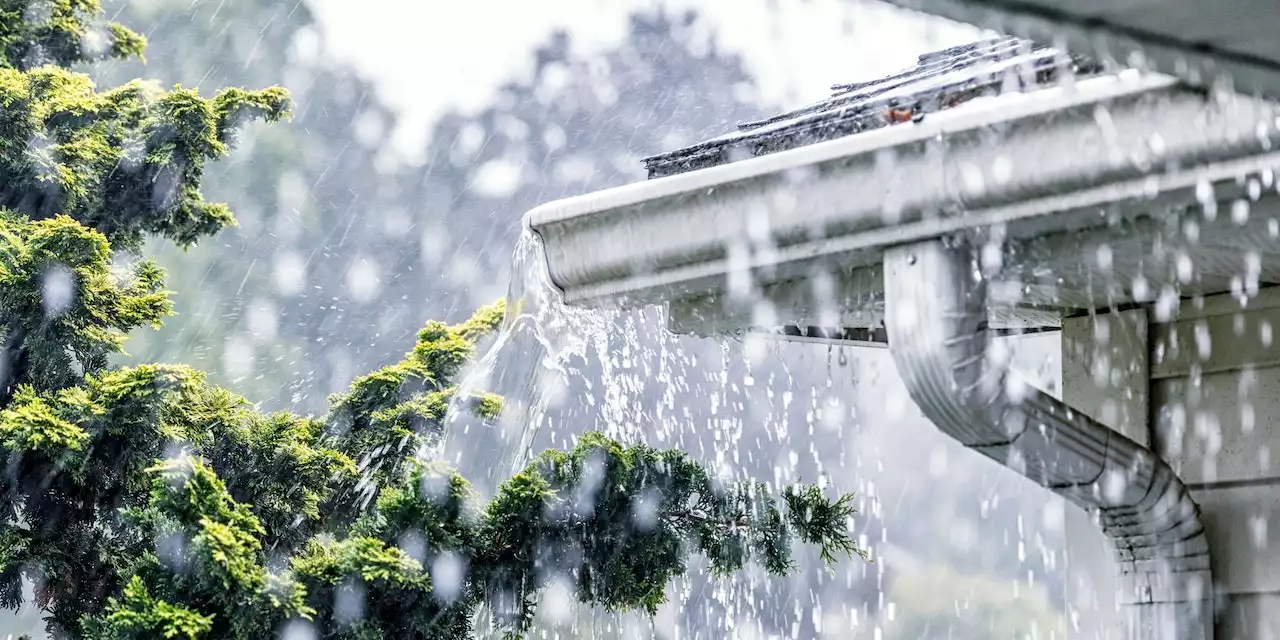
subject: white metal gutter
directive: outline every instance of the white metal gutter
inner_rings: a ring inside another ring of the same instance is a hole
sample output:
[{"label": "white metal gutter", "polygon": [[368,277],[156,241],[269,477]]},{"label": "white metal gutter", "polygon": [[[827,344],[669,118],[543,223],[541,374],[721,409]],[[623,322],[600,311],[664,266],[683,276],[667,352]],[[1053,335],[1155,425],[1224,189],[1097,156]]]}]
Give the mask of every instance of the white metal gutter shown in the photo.
[{"label": "white metal gutter", "polygon": [[807,276],[816,262],[847,268],[878,265],[884,247],[997,224],[1014,239],[1108,224],[1098,211],[1105,206],[1110,216],[1147,213],[1163,200],[1189,202],[1203,183],[1233,183],[1241,176],[1266,170],[1280,163],[1271,151],[1279,141],[1271,103],[1239,97],[1219,99],[1179,86],[1170,77],[1131,75],[1085,79],[1074,85],[998,97],[929,116],[923,122],[900,125],[716,167],[615,188],[540,206],[526,215],[526,224],[543,238],[551,277],[569,304],[630,306],[725,292],[731,274],[749,271],[758,286]]},{"label": "white metal gutter", "polygon": [[[1038,390],[1022,386],[986,353],[990,311],[999,295],[1036,295],[1061,306],[1151,302],[1131,286],[1109,287],[1096,281],[1144,275],[1203,293],[1226,291],[1244,270],[1249,252],[1261,252],[1262,282],[1279,282],[1280,235],[1267,229],[1280,214],[1274,168],[1280,166],[1280,135],[1270,102],[1192,91],[1164,76],[1090,78],[1068,86],[999,98],[931,115],[921,123],[899,125],[747,160],[550,203],[527,213],[526,224],[543,239],[551,279],[569,305],[626,307],[659,302],[683,309],[688,322],[723,305],[744,275],[769,299],[781,299],[808,286],[821,271],[837,272],[843,300],[861,300],[886,321],[888,345],[916,403],[946,434],[1096,513],[1119,562],[1131,639],[1212,638],[1208,552],[1197,509],[1180,480],[1157,455]],[[994,275],[975,262],[975,251],[990,236],[1029,252],[1031,264]],[[1211,207],[1238,197],[1253,203],[1253,216],[1183,216],[1186,207]],[[1086,257],[1099,246],[1114,250],[1112,270],[1094,271]],[[1199,270],[1190,279],[1174,273],[1178,251]],[[1039,283],[1036,266],[1049,267]]]}]

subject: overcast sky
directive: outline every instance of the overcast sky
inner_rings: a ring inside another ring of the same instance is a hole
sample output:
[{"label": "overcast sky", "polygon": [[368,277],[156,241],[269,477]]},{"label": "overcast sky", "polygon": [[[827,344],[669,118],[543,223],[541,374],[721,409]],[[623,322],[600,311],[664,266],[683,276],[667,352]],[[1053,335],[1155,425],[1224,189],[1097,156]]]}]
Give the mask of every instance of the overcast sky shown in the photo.
[{"label": "overcast sky", "polygon": [[429,122],[450,106],[469,108],[480,106],[502,82],[531,70],[530,51],[556,27],[570,30],[574,45],[588,51],[616,43],[623,35],[627,13],[636,8],[661,4],[680,9],[695,7],[710,20],[723,47],[742,55],[757,81],[762,100],[771,107],[790,107],[824,95],[831,84],[880,76],[912,64],[919,53],[977,39],[978,30],[867,0],[551,0],[309,0],[321,22],[329,52],[349,60],[373,79],[387,104],[400,110],[406,121],[398,141],[407,149],[419,149]]}]

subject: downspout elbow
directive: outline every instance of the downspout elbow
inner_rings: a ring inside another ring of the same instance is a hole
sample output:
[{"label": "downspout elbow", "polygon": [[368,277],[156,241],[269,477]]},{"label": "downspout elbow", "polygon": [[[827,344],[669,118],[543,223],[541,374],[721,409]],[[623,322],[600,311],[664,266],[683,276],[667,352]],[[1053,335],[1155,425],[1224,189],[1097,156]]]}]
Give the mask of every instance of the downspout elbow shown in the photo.
[{"label": "downspout elbow", "polygon": [[1212,639],[1213,627],[1209,550],[1198,508],[1184,483],[1157,454],[1016,377],[989,346],[986,287],[970,247],[930,241],[892,248],[885,253],[886,324],[892,356],[914,402],[937,427],[963,445],[1013,469],[1095,515],[1114,552],[1120,576],[1119,600],[1129,640]]}]

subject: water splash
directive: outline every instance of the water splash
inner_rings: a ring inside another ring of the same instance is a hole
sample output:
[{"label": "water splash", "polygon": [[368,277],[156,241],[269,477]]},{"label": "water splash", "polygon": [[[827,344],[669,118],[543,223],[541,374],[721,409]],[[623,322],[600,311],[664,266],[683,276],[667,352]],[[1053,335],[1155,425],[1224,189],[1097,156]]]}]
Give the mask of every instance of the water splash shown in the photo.
[{"label": "water splash", "polygon": [[[837,490],[857,492],[860,511],[856,525],[862,546],[915,548],[926,544],[912,535],[924,499],[907,478],[891,453],[910,449],[916,457],[946,443],[923,444],[937,433],[927,425],[910,426],[912,415],[888,415],[885,410],[903,390],[886,394],[875,372],[893,369],[886,352],[772,341],[754,335],[701,339],[670,333],[667,309],[589,310],[566,306],[550,279],[539,237],[526,231],[514,254],[504,325],[460,382],[460,394],[497,393],[505,398],[500,418],[486,421],[459,409],[446,418],[447,432],[439,452],[486,496],[545,448],[569,448],[583,431],[598,430],[625,442],[677,448],[698,459],[727,480],[756,479],[776,486],[798,480],[834,485]],[[798,548],[799,571],[790,578],[771,578],[753,570],[718,583],[706,578],[698,561],[668,588],[668,601],[653,619],[594,611],[564,599],[562,592],[550,592],[533,637],[572,639],[587,637],[822,637],[828,633],[867,633],[879,624],[895,625],[887,564],[849,563],[828,576],[816,556]],[[998,519],[974,521],[972,539],[1000,531]],[[971,472],[964,459],[948,455],[948,474]],[[1038,560],[1030,554],[1016,562],[1019,568],[1039,568]],[[480,610],[476,629],[488,629],[486,611]],[[867,427],[878,433],[866,441],[862,433]],[[895,446],[877,446],[888,437]]]},{"label": "water splash", "polygon": [[565,394],[560,391],[575,374],[570,362],[585,355],[591,336],[604,333],[609,315],[562,305],[559,292],[550,279],[540,238],[526,228],[514,252],[505,315],[501,329],[485,352],[464,376],[457,390],[460,398],[491,392],[503,396],[504,406],[499,418],[487,421],[474,417],[457,402],[446,419],[446,431],[440,454],[484,495],[491,496],[504,479],[521,470],[530,458],[532,444],[545,423],[547,410]]}]

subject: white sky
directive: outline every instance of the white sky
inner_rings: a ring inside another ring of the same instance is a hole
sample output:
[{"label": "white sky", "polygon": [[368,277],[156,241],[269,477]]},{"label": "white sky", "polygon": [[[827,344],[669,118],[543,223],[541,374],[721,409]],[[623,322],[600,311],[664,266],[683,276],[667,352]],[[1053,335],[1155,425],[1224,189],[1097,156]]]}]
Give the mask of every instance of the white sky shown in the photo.
[{"label": "white sky", "polygon": [[825,95],[831,84],[880,76],[912,64],[919,53],[977,39],[977,29],[867,0],[541,0],[308,0],[320,21],[329,53],[350,61],[374,81],[385,103],[400,111],[404,122],[396,138],[403,151],[418,150],[431,121],[449,107],[479,108],[502,82],[531,71],[531,51],[555,28],[568,28],[574,45],[588,53],[621,40],[629,10],[661,3],[673,9],[697,8],[714,26],[719,44],[743,57],[757,82],[761,99],[772,108],[791,107]]}]

